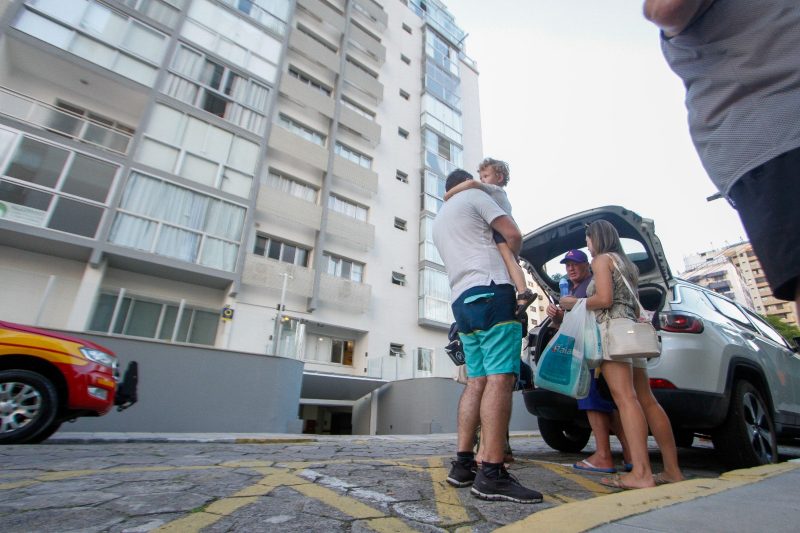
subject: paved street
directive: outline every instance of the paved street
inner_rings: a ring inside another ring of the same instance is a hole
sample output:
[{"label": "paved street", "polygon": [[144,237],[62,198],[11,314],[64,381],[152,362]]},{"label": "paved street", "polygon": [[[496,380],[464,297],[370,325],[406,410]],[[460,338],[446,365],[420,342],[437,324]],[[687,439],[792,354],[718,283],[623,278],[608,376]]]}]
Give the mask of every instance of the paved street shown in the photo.
[{"label": "paved street", "polygon": [[[301,436],[247,441],[213,442],[99,442],[53,441],[44,445],[0,447],[0,532],[90,532],[201,531],[207,532],[310,531],[491,531],[527,518],[534,513],[576,502],[588,502],[614,491],[599,484],[596,475],[579,474],[568,466],[585,455],[561,454],[548,448],[537,434],[518,434],[511,439],[517,460],[510,469],[523,483],[545,493],[544,503],[533,505],[480,501],[471,496],[468,489],[454,489],[444,482],[453,450],[454,435],[378,437],[319,437],[314,440]],[[695,440],[695,448],[680,451],[686,475],[697,480],[718,478],[725,470],[715,460],[708,444]],[[800,448],[782,448],[782,460],[800,457]],[[654,470],[659,471],[658,455],[653,448]]]}]

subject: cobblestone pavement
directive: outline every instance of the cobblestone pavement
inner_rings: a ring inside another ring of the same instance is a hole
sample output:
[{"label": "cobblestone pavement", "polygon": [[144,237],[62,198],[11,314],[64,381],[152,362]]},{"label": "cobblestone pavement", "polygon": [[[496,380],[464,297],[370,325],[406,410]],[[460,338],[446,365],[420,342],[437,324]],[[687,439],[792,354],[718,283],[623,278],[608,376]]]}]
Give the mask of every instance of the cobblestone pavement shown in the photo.
[{"label": "cobblestone pavement", "polygon": [[[585,455],[557,453],[546,446],[538,435],[527,434],[511,438],[516,460],[510,470],[523,484],[545,493],[544,503],[529,505],[473,499],[468,489],[454,489],[445,482],[455,443],[455,436],[357,437],[324,437],[314,440],[238,442],[115,442],[63,443],[0,447],[0,530],[4,532],[158,532],[365,531],[391,532],[418,531],[484,532],[496,529],[552,507],[605,495],[613,491],[599,484],[598,476],[577,473],[570,465]],[[716,477],[723,471],[714,461],[710,448],[702,444],[680,454],[686,473],[692,477]],[[658,453],[652,448],[654,470],[659,471]]]}]

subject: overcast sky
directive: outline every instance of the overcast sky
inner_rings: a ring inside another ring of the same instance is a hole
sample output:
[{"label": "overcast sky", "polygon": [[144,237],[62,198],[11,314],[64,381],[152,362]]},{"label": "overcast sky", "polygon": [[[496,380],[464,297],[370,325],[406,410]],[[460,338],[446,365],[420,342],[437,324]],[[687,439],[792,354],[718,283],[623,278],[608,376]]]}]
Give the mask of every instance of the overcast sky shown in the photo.
[{"label": "overcast sky", "polygon": [[478,62],[484,153],[510,162],[511,180],[508,190],[515,218],[524,234],[570,213],[604,205],[622,205],[653,221],[674,274],[684,270],[683,256],[747,239],[736,213],[725,200],[705,201],[716,192],[700,163],[688,134],[683,85],[666,64],[660,50],[658,30],[641,16],[642,0],[447,0],[458,25],[467,32],[466,49],[469,56]]}]

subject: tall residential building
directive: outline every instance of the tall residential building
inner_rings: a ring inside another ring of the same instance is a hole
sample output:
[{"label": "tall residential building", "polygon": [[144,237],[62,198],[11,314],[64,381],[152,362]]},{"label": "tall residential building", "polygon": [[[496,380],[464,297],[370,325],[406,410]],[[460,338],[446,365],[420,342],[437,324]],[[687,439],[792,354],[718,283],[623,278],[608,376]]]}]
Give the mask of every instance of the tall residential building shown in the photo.
[{"label": "tall residential building", "polygon": [[303,358],[307,372],[389,380],[419,376],[450,376],[454,370],[443,349],[451,317],[446,274],[431,239],[431,223],[442,201],[445,175],[457,166],[475,170],[482,156],[477,68],[464,52],[465,34],[440,0],[13,0],[0,6],[0,280],[0,318],[44,326]]},{"label": "tall residential building", "polygon": [[793,302],[782,301],[773,297],[760,263],[749,242],[742,242],[720,249],[710,250],[683,258],[687,271],[680,275],[690,281],[706,286],[731,298],[762,315],[778,317],[788,324],[800,325]]}]

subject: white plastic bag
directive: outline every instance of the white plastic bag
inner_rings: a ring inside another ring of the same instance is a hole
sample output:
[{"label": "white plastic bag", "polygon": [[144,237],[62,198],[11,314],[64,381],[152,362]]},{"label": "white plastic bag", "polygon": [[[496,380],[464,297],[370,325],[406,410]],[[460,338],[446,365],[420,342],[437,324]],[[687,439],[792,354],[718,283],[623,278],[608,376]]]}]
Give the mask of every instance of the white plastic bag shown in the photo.
[{"label": "white plastic bag", "polygon": [[583,355],[588,367],[592,369],[599,367],[603,360],[602,339],[599,327],[596,321],[596,316],[594,311],[585,310],[585,299],[580,299],[579,301],[570,313],[577,312],[580,305],[580,310],[584,315],[584,350]]},{"label": "white plastic bag", "polygon": [[587,364],[584,358],[586,319],[585,302],[581,300],[572,311],[566,314],[560,329],[547,345],[536,367],[535,386],[579,399],[587,397],[589,390],[590,378]]}]

